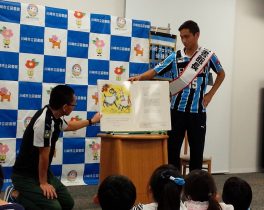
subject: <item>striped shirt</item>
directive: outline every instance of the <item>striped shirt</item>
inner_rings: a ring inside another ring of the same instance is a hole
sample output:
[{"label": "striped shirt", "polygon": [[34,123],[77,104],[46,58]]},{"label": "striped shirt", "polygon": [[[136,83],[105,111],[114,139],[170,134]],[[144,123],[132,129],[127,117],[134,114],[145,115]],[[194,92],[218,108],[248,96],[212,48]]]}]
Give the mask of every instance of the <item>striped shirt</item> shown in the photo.
[{"label": "striped shirt", "polygon": [[14,165],[13,170],[15,174],[37,178],[38,178],[39,153],[39,148],[50,147],[49,161],[49,165],[51,164],[55,149],[56,142],[58,139],[61,131],[65,130],[68,126],[66,121],[60,118],[56,119],[48,106],[45,106],[44,108],[35,113],[25,131],[23,136],[22,143],[20,147],[20,150]]},{"label": "striped shirt", "polygon": [[[198,113],[205,112],[206,110],[202,103],[205,92],[206,94],[206,88],[208,83],[209,73],[211,68],[215,73],[217,73],[223,70],[222,66],[220,62],[214,53],[210,60],[205,66],[203,71],[193,80],[191,84],[186,87],[176,95],[171,98],[171,109],[175,109],[182,112],[193,113]],[[174,79],[178,77],[182,72],[189,62],[191,58],[185,54],[184,49],[172,53],[164,60],[154,67],[154,69],[159,76],[166,72],[170,72],[171,78]],[[197,51],[200,49],[198,47]]]}]

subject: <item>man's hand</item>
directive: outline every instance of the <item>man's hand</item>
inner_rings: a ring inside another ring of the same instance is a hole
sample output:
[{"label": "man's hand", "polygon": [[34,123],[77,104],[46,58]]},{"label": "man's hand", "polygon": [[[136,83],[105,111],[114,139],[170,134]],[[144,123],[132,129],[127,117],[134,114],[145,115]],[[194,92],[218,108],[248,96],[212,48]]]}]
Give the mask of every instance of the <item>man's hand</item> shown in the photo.
[{"label": "man's hand", "polygon": [[207,107],[211,100],[213,96],[212,94],[208,93],[204,95],[203,102],[203,106],[206,107]]},{"label": "man's hand", "polygon": [[140,81],[141,79],[141,75],[136,75],[138,76],[130,77],[128,80],[132,82],[135,81]]},{"label": "man's hand", "polygon": [[40,188],[42,189],[44,196],[48,198],[48,199],[52,199],[57,198],[57,196],[55,188],[51,185],[47,183],[43,183],[45,184],[40,184]]},{"label": "man's hand", "polygon": [[92,118],[92,120],[91,118],[92,123],[96,123],[99,122],[102,116],[98,111]]}]

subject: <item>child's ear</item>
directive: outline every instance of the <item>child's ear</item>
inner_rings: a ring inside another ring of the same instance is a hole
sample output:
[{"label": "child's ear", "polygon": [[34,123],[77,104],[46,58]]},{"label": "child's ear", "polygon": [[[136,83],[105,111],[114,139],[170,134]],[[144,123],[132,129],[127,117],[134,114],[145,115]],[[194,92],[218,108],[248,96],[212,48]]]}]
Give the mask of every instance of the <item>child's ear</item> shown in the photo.
[{"label": "child's ear", "polygon": [[99,200],[98,195],[97,193],[96,195],[94,195],[92,199],[93,199],[93,203],[95,204],[99,204]]},{"label": "child's ear", "polygon": [[150,186],[148,186],[148,195],[151,196],[149,197],[153,199],[153,194],[152,190]]},{"label": "child's ear", "polygon": [[219,202],[221,201],[221,195],[218,193],[216,193],[215,196],[215,200]]}]

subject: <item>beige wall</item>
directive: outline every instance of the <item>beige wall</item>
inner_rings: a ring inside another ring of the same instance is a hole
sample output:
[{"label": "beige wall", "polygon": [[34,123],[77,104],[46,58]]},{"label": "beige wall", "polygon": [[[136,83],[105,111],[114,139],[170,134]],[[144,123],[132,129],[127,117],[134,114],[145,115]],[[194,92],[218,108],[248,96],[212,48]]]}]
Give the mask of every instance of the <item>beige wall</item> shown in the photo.
[{"label": "beige wall", "polygon": [[[232,40],[227,42],[223,40],[215,46],[210,43],[210,49],[215,48],[220,58],[227,57],[222,59],[226,65],[230,82],[226,81],[225,86],[222,91],[230,91],[230,95],[221,93],[217,97],[212,106],[212,112],[219,110],[219,115],[224,116],[219,118],[216,123],[222,133],[212,128],[214,119],[209,120],[211,130],[208,134],[214,137],[207,140],[211,144],[217,144],[217,148],[221,151],[221,138],[228,138],[228,168],[230,172],[250,172],[259,170],[258,163],[260,141],[259,140],[260,127],[259,129],[260,113],[260,88],[264,87],[264,67],[263,63],[264,33],[264,0],[236,0],[235,11],[228,10],[230,1],[226,0],[222,1],[218,0],[214,0],[215,4],[214,9],[224,8],[221,14],[218,18],[220,24],[228,24],[230,26],[225,30],[221,31],[220,34],[231,34]],[[118,16],[124,16],[125,12],[125,0],[61,0],[49,1],[51,0],[20,0],[20,2],[32,3],[62,8],[79,10]],[[160,6],[161,12],[155,14],[154,23],[156,25],[165,26],[169,23],[179,25],[182,19],[193,18],[188,15],[193,14],[199,19],[199,11],[197,11],[197,6],[188,6],[188,4],[192,4],[193,2],[188,1],[185,9],[181,0],[176,4],[172,11],[178,10],[183,12],[180,18],[180,22],[175,12],[168,21],[160,22],[166,15],[164,5],[164,1],[160,1]],[[150,20],[150,16],[143,17],[147,12],[151,13],[148,2],[154,1],[139,1],[147,4],[143,7],[137,8],[136,12],[132,13],[133,18]],[[233,33],[229,23],[220,21],[225,18],[227,14],[232,17],[231,11],[235,13],[234,38]],[[223,45],[229,46],[231,50],[225,47],[230,52],[235,52],[230,56],[226,56],[218,46]],[[210,17],[201,24],[202,28],[210,24]],[[221,109],[222,103],[226,103],[223,108],[227,107],[227,112]],[[208,40],[206,37],[201,41],[208,44]],[[221,129],[227,125],[231,129]],[[207,34],[211,31],[209,29],[203,33]],[[222,4],[228,4],[226,9]],[[177,27],[172,31],[177,33]],[[229,97],[232,98],[230,106]],[[219,136],[219,141],[214,140]],[[204,9],[208,11],[208,5]],[[217,36],[213,38],[220,40]],[[225,161],[227,157],[222,157]],[[219,14],[218,10],[215,15]],[[214,114],[208,113],[212,116]],[[202,4],[200,0],[199,4]]]},{"label": "beige wall", "polygon": [[250,1],[246,0],[236,0],[236,10],[234,52],[234,68],[232,86],[231,126],[230,157],[230,172],[249,172],[258,170],[258,160],[260,143],[259,139],[260,127],[259,129],[260,113],[260,88],[264,86],[264,67],[263,63],[264,33],[264,0],[254,0]]},{"label": "beige wall", "polygon": [[87,11],[92,13],[105,14],[106,14],[123,17],[124,15],[124,10],[125,0],[53,0],[55,1],[47,0],[9,0],[9,1],[25,3],[31,3],[35,4],[42,5],[59,8],[63,8],[73,10]]}]

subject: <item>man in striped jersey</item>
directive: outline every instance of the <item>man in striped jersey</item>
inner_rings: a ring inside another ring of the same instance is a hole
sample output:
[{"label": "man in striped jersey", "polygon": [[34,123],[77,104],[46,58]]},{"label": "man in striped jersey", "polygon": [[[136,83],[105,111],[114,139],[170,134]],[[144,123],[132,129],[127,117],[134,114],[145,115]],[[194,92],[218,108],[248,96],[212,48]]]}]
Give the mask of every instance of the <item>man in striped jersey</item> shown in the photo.
[{"label": "man in striped jersey", "polygon": [[99,113],[95,114],[92,119],[86,120],[66,122],[62,116],[68,116],[73,110],[76,105],[76,97],[72,88],[66,85],[58,85],[52,89],[50,96],[49,104],[35,114],[31,120],[24,133],[21,147],[13,168],[12,181],[16,190],[12,193],[17,195],[16,201],[25,207],[25,209],[36,210],[46,209],[53,210],[58,209],[69,210],[73,208],[74,202],[66,187],[54,176],[50,169],[50,165],[55,151],[55,146],[61,131],[72,131],[77,130],[95,123],[99,122],[101,117]]},{"label": "man in striped jersey", "polygon": [[[171,97],[171,114],[172,130],[168,132],[169,136],[168,143],[168,159],[169,163],[175,165],[180,171],[180,152],[186,130],[187,131],[190,148],[190,170],[198,169],[202,168],[203,155],[206,129],[206,108],[214,95],[220,86],[225,77],[225,73],[216,55],[198,45],[198,41],[200,33],[198,25],[194,21],[190,20],[183,23],[179,28],[180,35],[184,48],[172,53],[155,67],[137,76],[129,78],[130,81],[145,80],[151,79],[157,75],[170,71],[176,86],[181,87],[177,93]],[[208,93],[206,93],[206,89],[208,82],[210,68],[218,75],[212,87]],[[211,53],[207,58],[208,60],[205,59],[204,55],[208,55]],[[191,73],[196,76],[187,76]],[[180,80],[184,74],[184,80]],[[184,82],[188,84],[183,85]],[[193,60],[194,56],[196,60]]]}]

